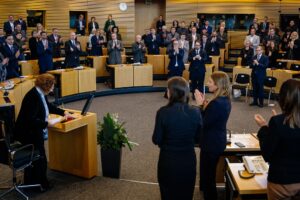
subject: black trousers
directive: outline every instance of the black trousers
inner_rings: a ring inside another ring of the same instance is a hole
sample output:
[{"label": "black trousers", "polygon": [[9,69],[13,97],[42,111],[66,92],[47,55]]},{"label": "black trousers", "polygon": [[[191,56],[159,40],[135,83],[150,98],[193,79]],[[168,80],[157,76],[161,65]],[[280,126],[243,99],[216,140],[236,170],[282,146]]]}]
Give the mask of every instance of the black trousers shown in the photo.
[{"label": "black trousers", "polygon": [[184,151],[185,152],[177,151],[172,152],[168,151],[161,151],[160,153],[158,165],[158,179],[160,190],[162,200],[192,200],[193,198],[196,174],[196,156],[194,150]]},{"label": "black trousers", "polygon": [[253,102],[257,104],[259,99],[259,103],[262,105],[263,105],[264,95],[264,85],[263,80],[258,80],[257,76],[256,78],[255,76],[252,80],[253,94]]},{"label": "black trousers", "polygon": [[190,75],[191,85],[191,90],[193,94],[197,88],[200,92],[204,93],[203,92],[204,90],[204,85],[205,73],[202,74],[198,73],[196,77],[191,77]]},{"label": "black trousers", "polygon": [[48,187],[49,183],[47,177],[47,159],[44,146],[44,141],[40,141],[39,143],[34,145],[34,147],[37,151],[38,149],[38,153],[40,156],[38,160],[37,160],[32,163],[32,167],[27,167],[24,171],[24,183],[27,184],[41,184],[44,188]]},{"label": "black trousers", "polygon": [[200,189],[203,193],[204,197],[205,200],[217,200],[217,196],[216,179],[216,170],[219,158],[220,158],[220,154],[201,151],[200,156]]}]

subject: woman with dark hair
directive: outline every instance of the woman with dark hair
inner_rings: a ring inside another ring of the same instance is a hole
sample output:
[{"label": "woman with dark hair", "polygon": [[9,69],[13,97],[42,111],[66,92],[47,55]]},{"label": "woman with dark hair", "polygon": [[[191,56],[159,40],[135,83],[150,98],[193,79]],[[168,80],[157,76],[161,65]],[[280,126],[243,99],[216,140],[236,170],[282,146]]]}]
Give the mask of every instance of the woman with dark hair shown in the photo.
[{"label": "woman with dark hair", "polygon": [[204,199],[207,200],[217,200],[216,175],[216,170],[219,159],[221,155],[224,151],[226,147],[226,138],[227,122],[231,111],[230,90],[230,83],[228,75],[224,72],[217,71],[213,73],[209,79],[207,84],[210,92],[212,92],[213,96],[211,100],[207,101],[202,93],[196,90],[195,94],[195,98],[198,106],[199,104],[202,108],[203,124],[203,133],[200,138],[200,147],[201,151],[200,156],[200,191],[203,191]]},{"label": "woman with dark hair", "polygon": [[108,36],[109,40],[108,38],[108,41],[111,40],[111,34],[114,33],[116,34],[118,40],[122,40],[121,34],[119,32],[119,28],[117,26],[113,26],[115,27],[112,27],[111,32]]},{"label": "woman with dark hair", "polygon": [[38,76],[35,81],[35,85],[25,96],[22,102],[21,108],[16,123],[14,132],[16,139],[23,144],[33,144],[35,149],[38,153],[40,155],[39,159],[33,162],[33,167],[29,167],[25,169],[24,174],[24,182],[27,184],[41,184],[44,190],[49,189],[50,185],[47,176],[47,159],[45,150],[44,141],[48,136],[47,126],[55,125],[48,121],[48,117],[49,113],[61,115],[67,117],[71,117],[68,112],[56,107],[52,104],[49,103],[46,96],[53,91],[55,80],[54,76],[46,73]]},{"label": "woman with dark hair", "polygon": [[275,43],[276,42],[272,40],[268,42],[270,44],[267,47],[265,55],[267,55],[269,58],[269,66],[267,67],[271,68],[275,68],[276,66],[277,60],[279,57],[279,51]]},{"label": "woman with dark hair", "polygon": [[183,77],[174,77],[168,80],[168,86],[167,93],[169,101],[167,105],[160,108],[157,112],[154,132],[152,138],[153,143],[159,146],[160,150],[157,175],[160,188],[161,198],[163,200],[192,200],[193,197],[196,173],[196,157],[194,148],[194,144],[199,142],[199,138],[202,127],[202,118],[199,109],[192,107],[188,105],[190,91],[188,82]]},{"label": "woman with dark hair", "polygon": [[300,175],[299,171],[300,167],[300,100],[300,81],[291,78],[282,84],[279,94],[279,104],[283,114],[277,114],[273,109],[273,115],[268,124],[262,116],[258,114],[255,115],[255,122],[261,127],[258,132],[258,136],[260,144],[261,151],[265,161],[269,162],[268,183],[267,188],[269,200],[289,199],[295,196],[300,196]]},{"label": "woman with dark hair", "polygon": [[38,37],[37,31],[33,30],[31,34],[32,37],[29,40],[29,44],[30,54],[31,52],[30,57],[32,60],[37,59],[38,59],[37,50],[37,44],[39,40]]},{"label": "woman with dark hair", "polygon": [[178,20],[173,20],[172,25],[172,27],[175,27],[177,33],[178,27],[179,29],[179,24]]}]

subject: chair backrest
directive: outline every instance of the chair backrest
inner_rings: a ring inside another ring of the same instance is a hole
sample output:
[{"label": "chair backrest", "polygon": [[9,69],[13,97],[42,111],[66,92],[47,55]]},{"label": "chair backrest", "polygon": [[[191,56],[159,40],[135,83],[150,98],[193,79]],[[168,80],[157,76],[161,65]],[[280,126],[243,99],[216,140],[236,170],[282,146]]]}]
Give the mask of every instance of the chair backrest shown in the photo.
[{"label": "chair backrest", "polygon": [[264,81],[264,86],[272,88],[276,87],[277,82],[277,78],[269,76],[267,76]]},{"label": "chair backrest", "polygon": [[300,71],[300,64],[292,64],[290,69],[296,71]]},{"label": "chair backrest", "polygon": [[277,62],[276,64],[276,68],[279,69],[283,69],[287,68],[287,62]]},{"label": "chair backrest", "polygon": [[235,82],[239,84],[249,84],[250,82],[250,75],[248,74],[238,73],[240,74],[236,74],[235,78]]},{"label": "chair backrest", "polygon": [[0,163],[8,165],[9,163],[9,158],[8,154],[9,150],[8,147],[9,149],[9,141],[8,143],[7,138],[5,130],[5,122],[1,120],[0,121]]}]

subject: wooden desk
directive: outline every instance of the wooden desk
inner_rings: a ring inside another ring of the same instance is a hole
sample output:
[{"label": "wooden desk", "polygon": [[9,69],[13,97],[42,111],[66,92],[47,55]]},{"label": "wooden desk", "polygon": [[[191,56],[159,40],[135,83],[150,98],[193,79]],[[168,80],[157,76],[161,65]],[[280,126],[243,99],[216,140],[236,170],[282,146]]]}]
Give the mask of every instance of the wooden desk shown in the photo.
[{"label": "wooden desk", "polygon": [[107,56],[87,56],[88,61],[89,59],[90,67],[91,67],[95,69],[96,69],[96,77],[107,77],[109,76],[109,72],[106,69]]},{"label": "wooden desk", "polygon": [[210,56],[210,57],[212,60],[212,65],[213,63],[215,67],[215,71],[219,71],[220,56]]},{"label": "wooden desk", "polygon": [[[21,107],[22,101],[27,92],[34,87],[34,80],[32,76],[31,77],[23,78],[21,83],[21,79],[17,78],[9,79],[14,82],[15,86],[13,89],[9,90],[7,90],[9,93],[8,97],[11,102],[12,103],[7,103],[4,101],[3,94],[4,91],[1,91],[0,96],[0,106],[5,106],[14,105],[15,113],[15,117],[16,119],[18,115]],[[6,84],[2,82],[0,84],[2,87]]]},{"label": "wooden desk", "polygon": [[62,97],[70,95],[72,95],[84,92],[95,91],[96,89],[96,70],[92,68],[86,67],[84,69],[80,70],[68,69],[64,69],[48,71],[48,73],[52,74],[56,77],[57,81],[56,84],[56,88],[59,89],[59,96]]},{"label": "wooden desk", "polygon": [[[249,155],[250,154],[257,155],[261,152],[258,139],[256,138],[255,134],[251,134],[247,133],[249,134],[232,134],[231,139],[231,144],[227,145],[225,150],[221,157],[220,157],[217,168],[216,182],[219,183],[224,183],[224,177],[225,165],[224,161],[225,157],[226,157],[233,162],[239,161],[237,155],[241,155],[245,154]],[[233,143],[240,142],[244,144],[246,146],[243,148],[239,147]]]},{"label": "wooden desk", "polygon": [[[247,195],[247,199],[248,199],[253,196],[253,199],[266,199],[267,195],[267,174],[256,174],[253,178],[247,179],[240,178],[238,174],[239,169],[240,170],[244,170],[244,168],[243,163],[228,163],[228,168],[226,172],[226,179],[228,183],[227,182],[226,185],[226,193],[232,194],[233,192],[233,188],[229,186],[231,185],[229,183],[232,183],[238,194],[237,195],[238,198],[241,199],[245,198]],[[229,199],[233,199],[233,195],[228,195]]]},{"label": "wooden desk", "polygon": [[300,60],[296,60],[282,59],[278,59],[275,61],[280,62],[286,62],[287,64],[287,69],[290,69],[292,64],[300,64]]},{"label": "wooden desk", "polygon": [[85,178],[91,178],[98,175],[97,143],[97,117],[95,113],[87,113],[87,116],[81,116],[73,120],[63,123],[58,123],[53,127],[48,127],[49,133],[48,143],[49,153],[49,169],[55,170]]},{"label": "wooden desk", "polygon": [[221,48],[220,51],[220,67],[224,67],[225,55],[226,50],[223,48]]},{"label": "wooden desk", "polygon": [[167,55],[167,48],[165,47],[159,47],[160,55]]},{"label": "wooden desk", "polygon": [[146,55],[147,59],[147,63],[148,63],[152,64],[153,68],[153,74],[166,74],[167,72],[165,70],[165,55]]},{"label": "wooden desk", "polygon": [[139,65],[134,65],[133,68],[133,75],[134,81],[133,86],[153,86],[153,67],[151,64],[147,63]]},{"label": "wooden desk", "polygon": [[[273,70],[268,68],[266,71],[267,72],[267,76],[271,76],[276,78],[277,79],[277,83],[275,89],[274,87],[275,93],[279,93],[281,87],[283,83],[287,80],[292,79],[290,78],[295,78],[300,76],[300,71],[285,70],[279,69]],[[233,78],[234,78],[236,74],[240,73],[249,74],[251,77],[251,72],[252,70],[253,69],[240,66],[237,66],[233,68]]]},{"label": "wooden desk", "polygon": [[226,44],[225,42],[225,60],[228,60],[229,58],[230,44],[228,41]]},{"label": "wooden desk", "polygon": [[116,88],[129,87],[133,87],[134,85],[133,80],[133,66],[130,64],[122,64],[120,65],[108,65],[108,67],[112,69],[113,76],[114,78],[114,82],[113,87]]},{"label": "wooden desk", "polygon": [[25,76],[28,75],[38,75],[39,73],[39,69],[38,60],[28,60],[26,61],[20,61],[19,63],[21,71],[21,75]]}]

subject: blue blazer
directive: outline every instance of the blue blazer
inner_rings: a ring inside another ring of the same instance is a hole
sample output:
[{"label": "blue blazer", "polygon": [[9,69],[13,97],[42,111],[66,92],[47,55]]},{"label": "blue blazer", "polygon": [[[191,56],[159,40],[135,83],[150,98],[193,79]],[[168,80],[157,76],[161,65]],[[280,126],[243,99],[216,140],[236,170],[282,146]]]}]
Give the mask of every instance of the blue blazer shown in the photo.
[{"label": "blue blazer", "polygon": [[203,120],[203,130],[202,134],[200,138],[200,145],[201,151],[219,154],[223,153],[226,147],[226,133],[227,127],[226,129],[228,119],[231,111],[231,104],[230,100],[226,97],[218,97],[213,100],[207,105],[206,109],[202,112]]},{"label": "blue blazer", "polygon": [[7,44],[5,44],[2,49],[2,53],[5,58],[9,58],[9,61],[7,67],[6,65],[7,73],[7,79],[13,78],[15,77],[19,77],[19,71],[18,58],[15,57],[16,52],[19,50],[18,46],[14,44],[13,46],[13,50],[12,52]]},{"label": "blue blazer", "polygon": [[149,34],[146,38],[146,42],[148,49],[148,54],[157,55],[159,54],[159,48],[161,40],[160,41],[160,37],[157,33],[156,35],[156,39],[153,41],[151,40],[153,39],[152,34]]},{"label": "blue blazer", "polygon": [[[79,34],[81,32],[80,27],[80,25],[79,20],[76,20],[75,22],[76,34]],[[82,25],[84,26],[83,30],[82,30],[85,35],[86,24],[86,21],[84,20],[82,20]]]},{"label": "blue blazer", "polygon": [[209,25],[206,29],[205,25],[203,27],[202,25],[202,30],[205,29],[208,31],[206,32],[210,35],[212,32],[212,27],[210,26]]},{"label": "blue blazer", "polygon": [[[172,71],[176,71],[178,70],[182,71],[186,68],[185,67],[183,60],[184,55],[184,51],[183,49],[179,49],[179,53],[177,54],[176,55],[174,49],[171,49],[169,52],[169,57],[170,61],[168,66],[168,70]],[[176,59],[177,57],[177,62],[178,66],[174,66],[176,65]]]},{"label": "blue blazer", "polygon": [[99,44],[98,41],[103,40],[104,42],[104,38],[101,36],[99,36],[98,40],[96,35],[94,35],[93,37],[92,35],[91,42],[92,46],[91,53],[92,56],[101,56],[103,55],[102,50],[102,44]]},{"label": "blue blazer", "polygon": [[10,25],[9,21],[6,21],[4,24],[3,28],[7,36],[7,34],[11,34],[15,31],[14,30],[13,31]]},{"label": "blue blazer", "polygon": [[250,66],[250,68],[252,68],[251,78],[254,79],[259,82],[263,83],[266,75],[266,68],[267,68],[269,64],[269,60],[267,56],[263,55],[261,57],[259,61],[258,62],[259,64],[257,65],[253,64],[253,61],[257,59],[257,55],[255,55],[252,60],[252,62]]},{"label": "blue blazer", "polygon": [[48,41],[48,47],[45,51],[42,41],[39,41],[37,44],[38,64],[39,62],[40,73],[44,73],[49,70],[52,70],[53,68],[53,45],[52,43]]},{"label": "blue blazer", "polygon": [[200,76],[198,75],[204,74],[206,71],[205,63],[207,59],[207,55],[206,52],[201,49],[199,53],[202,59],[200,60],[197,59],[195,60],[192,59],[196,56],[196,49],[193,49],[189,54],[188,60],[190,63],[189,70],[190,74],[190,78],[191,80],[196,79]]}]

